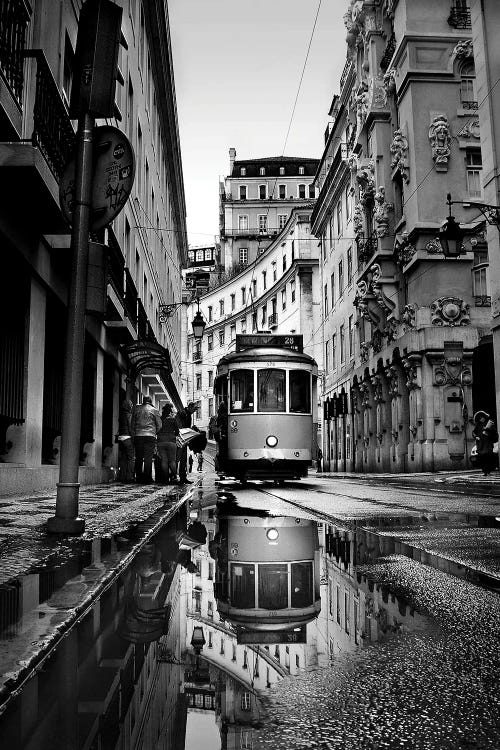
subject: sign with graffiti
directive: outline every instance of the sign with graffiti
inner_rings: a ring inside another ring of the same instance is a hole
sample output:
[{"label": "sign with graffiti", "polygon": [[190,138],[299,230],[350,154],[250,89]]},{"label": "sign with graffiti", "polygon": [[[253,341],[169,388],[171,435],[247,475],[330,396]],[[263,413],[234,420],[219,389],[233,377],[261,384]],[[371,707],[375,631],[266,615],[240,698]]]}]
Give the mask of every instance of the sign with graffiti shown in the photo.
[{"label": "sign with graffiti", "polygon": [[[135,159],[133,149],[127,137],[117,128],[110,126],[101,126],[94,129],[92,187],[90,230],[95,231],[106,226],[120,213],[131,193],[135,174]],[[60,184],[60,207],[67,221],[71,226],[75,200],[75,159],[72,159],[65,168]]]}]

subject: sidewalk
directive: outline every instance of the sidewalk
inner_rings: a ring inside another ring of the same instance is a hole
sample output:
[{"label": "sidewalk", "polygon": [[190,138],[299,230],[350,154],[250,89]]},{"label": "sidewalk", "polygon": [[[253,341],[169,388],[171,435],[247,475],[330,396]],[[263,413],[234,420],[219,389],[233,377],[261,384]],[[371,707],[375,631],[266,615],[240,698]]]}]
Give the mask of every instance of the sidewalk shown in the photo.
[{"label": "sidewalk", "polygon": [[12,578],[26,573],[50,558],[86,542],[120,533],[146,520],[158,511],[176,507],[181,500],[187,498],[196,484],[196,475],[195,483],[183,486],[144,485],[112,483],[100,485],[88,485],[80,487],[79,504],[79,516],[85,519],[85,531],[81,536],[69,537],[48,534],[45,528],[46,520],[55,514],[56,500],[55,492],[0,498],[0,585]]},{"label": "sidewalk", "polygon": [[479,469],[461,470],[452,471],[427,472],[413,473],[369,473],[324,471],[317,474],[312,470],[310,475],[324,478],[354,480],[359,482],[366,481],[377,483],[390,484],[403,483],[407,486],[434,485],[435,483],[442,484],[452,484],[459,485],[462,491],[469,486],[477,493],[478,488],[490,495],[500,496],[500,471],[494,471],[490,476],[484,476]]}]

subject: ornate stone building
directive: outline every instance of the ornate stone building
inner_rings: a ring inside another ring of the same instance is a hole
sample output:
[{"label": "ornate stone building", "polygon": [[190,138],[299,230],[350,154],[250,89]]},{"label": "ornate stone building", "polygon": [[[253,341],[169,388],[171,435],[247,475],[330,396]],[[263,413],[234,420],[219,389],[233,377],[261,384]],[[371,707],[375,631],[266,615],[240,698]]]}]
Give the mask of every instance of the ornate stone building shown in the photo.
[{"label": "ornate stone building", "polygon": [[[472,441],[472,413],[479,408],[495,411],[488,258],[484,217],[473,203],[482,199],[482,158],[469,4],[444,0],[352,0],[345,15],[347,60],[331,110],[324,151],[316,179],[319,194],[312,218],[312,231],[321,241],[321,260],[325,373],[324,442],[325,469],[365,472],[409,472],[467,467]],[[451,193],[455,217],[467,232],[459,258],[446,258],[437,236],[448,214],[446,193]]]}]

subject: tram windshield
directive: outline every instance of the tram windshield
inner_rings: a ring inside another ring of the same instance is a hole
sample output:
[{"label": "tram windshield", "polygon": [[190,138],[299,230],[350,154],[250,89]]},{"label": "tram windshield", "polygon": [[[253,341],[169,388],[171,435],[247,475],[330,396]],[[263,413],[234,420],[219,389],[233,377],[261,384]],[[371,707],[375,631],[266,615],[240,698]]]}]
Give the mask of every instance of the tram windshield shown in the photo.
[{"label": "tram windshield", "polygon": [[301,413],[310,413],[311,409],[311,400],[310,377],[309,372],[302,370],[292,370],[289,375],[290,389],[290,403],[289,408],[290,412]]},{"label": "tram windshield", "polygon": [[284,609],[288,607],[288,565],[285,563],[276,563],[274,564],[263,564],[259,565],[258,581],[258,599],[260,608],[273,610]]},{"label": "tram windshield", "polygon": [[313,593],[313,567],[311,562],[307,561],[306,562],[294,563],[291,564],[291,607],[306,607],[312,604],[314,600]]},{"label": "tram windshield", "polygon": [[264,369],[258,371],[257,375],[258,389],[258,412],[282,412],[286,411],[286,384],[285,371],[278,369]]},{"label": "tram windshield", "polygon": [[231,373],[231,412],[254,412],[254,375],[252,370],[237,370]]},{"label": "tram windshield", "polygon": [[232,605],[236,607],[245,609],[255,607],[255,568],[254,564],[243,564],[233,564],[231,567],[231,597]]}]

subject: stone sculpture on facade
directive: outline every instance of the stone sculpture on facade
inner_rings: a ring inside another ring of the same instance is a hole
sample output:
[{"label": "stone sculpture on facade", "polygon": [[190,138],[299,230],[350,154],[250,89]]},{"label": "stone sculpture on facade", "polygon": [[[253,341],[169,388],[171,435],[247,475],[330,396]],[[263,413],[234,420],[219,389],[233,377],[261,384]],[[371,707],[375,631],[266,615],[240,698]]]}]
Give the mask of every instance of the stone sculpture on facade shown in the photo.
[{"label": "stone sculpture on facade", "polygon": [[436,299],[430,306],[431,314],[431,324],[438,326],[464,326],[470,323],[469,305],[461,299],[457,297],[450,296]]},{"label": "stone sculpture on facade", "polygon": [[457,43],[454,48],[452,52],[452,56],[459,58],[466,58],[473,57],[474,53],[473,48],[473,44],[472,40],[462,40]]},{"label": "stone sculpture on facade", "polygon": [[384,73],[383,80],[383,86],[386,93],[387,98],[395,94],[396,88],[396,76],[397,72],[395,68],[390,68]]},{"label": "stone sculpture on facade", "polygon": [[449,122],[445,114],[441,114],[434,117],[429,128],[429,139],[431,144],[432,156],[437,171],[447,171],[449,158],[451,151],[451,138]]},{"label": "stone sculpture on facade", "polygon": [[375,193],[374,198],[375,205],[373,214],[376,227],[376,234],[378,238],[386,237],[389,233],[389,225],[390,221],[389,214],[394,208],[393,204],[385,200],[385,186],[379,186],[378,191]]},{"label": "stone sculpture on facade", "polygon": [[362,204],[358,201],[355,205],[353,215],[353,223],[354,233],[356,238],[363,234],[364,224],[364,218]]},{"label": "stone sculpture on facade", "polygon": [[390,147],[390,151],[392,155],[391,164],[391,169],[399,171],[403,179],[407,183],[409,183],[408,147],[408,140],[401,128],[394,131],[394,136]]},{"label": "stone sculpture on facade", "polygon": [[410,262],[416,252],[416,247],[409,242],[408,233],[403,233],[400,235],[396,235],[394,247],[396,257],[396,261],[399,267],[402,268]]},{"label": "stone sculpture on facade", "polygon": [[375,166],[372,159],[366,159],[359,162],[356,178],[360,187],[360,201],[363,206],[372,206],[373,204],[375,193]]},{"label": "stone sculpture on facade", "polygon": [[403,312],[401,316],[401,320],[406,330],[412,330],[416,328],[416,310],[415,305],[407,304],[404,308]]}]

